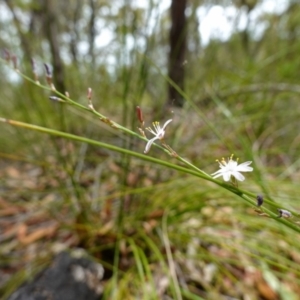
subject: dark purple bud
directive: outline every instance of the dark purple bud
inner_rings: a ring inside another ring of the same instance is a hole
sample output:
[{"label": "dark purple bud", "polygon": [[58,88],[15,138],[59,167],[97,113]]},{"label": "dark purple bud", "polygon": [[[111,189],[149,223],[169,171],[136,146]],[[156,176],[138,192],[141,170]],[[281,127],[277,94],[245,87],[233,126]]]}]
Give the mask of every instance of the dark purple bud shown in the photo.
[{"label": "dark purple bud", "polygon": [[52,90],[56,90],[54,84],[52,82],[52,73],[49,65],[45,63],[44,62],[44,66],[46,71],[46,79],[48,84],[51,88]]},{"label": "dark purple bud", "polygon": [[44,62],[44,66],[46,71],[46,77],[49,78],[47,77],[52,78],[52,73],[49,65],[45,63]]},{"label": "dark purple bud", "polygon": [[261,195],[257,195],[256,200],[257,198],[257,206],[260,207],[263,203],[264,199],[263,201],[263,196]]}]

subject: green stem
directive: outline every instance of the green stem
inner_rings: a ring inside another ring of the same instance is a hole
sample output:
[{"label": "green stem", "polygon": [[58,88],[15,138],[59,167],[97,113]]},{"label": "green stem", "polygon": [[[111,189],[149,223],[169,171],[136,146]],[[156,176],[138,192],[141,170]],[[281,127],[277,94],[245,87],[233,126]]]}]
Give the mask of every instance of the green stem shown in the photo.
[{"label": "green stem", "polygon": [[[128,154],[129,155],[152,163],[157,164],[173,169],[177,171],[186,173],[206,180],[214,183],[223,188],[224,188],[242,198],[247,203],[252,207],[256,207],[256,201],[251,199],[250,197],[256,199],[256,195],[252,193],[241,190],[238,188],[228,184],[219,181],[213,178],[202,171],[194,167],[194,170],[179,166],[156,158],[150,157],[146,155],[122,148],[116,146],[93,140],[83,137],[39,126],[17,121],[3,118],[0,117],[0,121],[11,125],[45,133],[52,135],[58,136],[72,140],[86,143],[108,149],[116,152]],[[263,208],[263,211],[275,220],[283,224],[297,232],[300,233],[300,228],[295,224],[289,221],[282,218],[278,218],[277,214],[274,213],[267,208]]]},{"label": "green stem", "polygon": [[[53,88],[43,85],[27,76],[22,73],[18,70],[16,70],[16,71],[22,78],[43,89],[56,94],[57,95],[64,101],[61,102],[65,102],[82,110],[84,110],[94,114],[96,116],[102,121],[107,124],[114,128],[115,128],[125,133],[136,137],[145,141],[148,141],[144,136],[140,135],[133,131],[111,120],[105,116],[95,110],[80,104],[74,101],[70,98],[58,91],[53,89]],[[191,168],[207,176],[210,176],[180,156],[176,154],[175,158],[178,160],[182,162]],[[163,147],[157,144],[153,143],[153,146],[160,148],[162,150],[166,153],[170,155],[171,155],[170,151]],[[2,58],[0,61],[5,62]],[[187,97],[186,95],[183,96]]]}]

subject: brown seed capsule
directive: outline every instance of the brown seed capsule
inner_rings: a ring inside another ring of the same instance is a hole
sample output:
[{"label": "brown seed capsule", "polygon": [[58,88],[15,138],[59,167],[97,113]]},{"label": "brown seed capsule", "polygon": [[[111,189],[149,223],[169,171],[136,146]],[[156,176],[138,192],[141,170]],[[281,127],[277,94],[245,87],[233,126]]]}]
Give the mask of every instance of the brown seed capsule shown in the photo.
[{"label": "brown seed capsule", "polygon": [[144,123],[143,114],[141,109],[138,105],[136,108],[137,116],[138,119],[141,124],[144,125]]}]

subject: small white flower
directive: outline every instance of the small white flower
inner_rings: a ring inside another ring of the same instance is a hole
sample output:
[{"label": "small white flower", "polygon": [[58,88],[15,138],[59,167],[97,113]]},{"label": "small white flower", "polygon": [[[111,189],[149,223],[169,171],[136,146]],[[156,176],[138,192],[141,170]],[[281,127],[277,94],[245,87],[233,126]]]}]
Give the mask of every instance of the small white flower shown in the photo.
[{"label": "small white flower", "polygon": [[218,171],[212,174],[213,178],[217,178],[221,176],[223,176],[224,181],[229,182],[232,176],[233,177],[240,181],[244,181],[245,177],[239,172],[249,172],[253,171],[253,168],[248,166],[252,163],[252,161],[248,161],[238,165],[238,161],[233,160],[233,155],[231,155],[231,156],[226,162],[224,158],[223,157],[221,161],[218,161],[220,168]]},{"label": "small white flower", "polygon": [[159,122],[153,122],[152,125],[153,123],[154,130],[150,127],[146,128],[148,131],[154,135],[155,135],[155,137],[149,140],[146,145],[144,153],[148,153],[149,149],[150,151],[151,146],[155,140],[160,139],[158,140],[163,140],[165,133],[165,129],[168,124],[173,120],[171,119],[167,121],[166,121],[162,128],[161,126],[160,128]]}]

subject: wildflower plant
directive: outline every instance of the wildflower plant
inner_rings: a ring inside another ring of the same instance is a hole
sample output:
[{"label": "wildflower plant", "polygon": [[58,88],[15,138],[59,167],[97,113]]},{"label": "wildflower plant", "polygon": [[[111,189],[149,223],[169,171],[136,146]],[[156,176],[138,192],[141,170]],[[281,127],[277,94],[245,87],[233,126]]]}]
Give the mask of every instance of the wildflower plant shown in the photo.
[{"label": "wildflower plant", "polygon": [[[55,94],[49,97],[50,99],[70,105],[80,110],[88,111],[101,121],[111,127],[127,134],[145,141],[146,145],[143,153],[148,153],[151,147],[156,140],[160,140],[163,147],[155,145],[172,157],[176,158],[180,163],[180,165],[175,164],[148,156],[116,146],[66,133],[42,127],[12,120],[1,117],[0,121],[9,124],[54,135],[95,145],[118,152],[123,153],[151,162],[189,174],[196,176],[205,180],[213,182],[219,186],[230,191],[244,199],[247,203],[253,207],[257,206],[256,198],[256,194],[245,191],[240,191],[237,186],[236,181],[244,181],[245,179],[243,172],[252,172],[253,168],[249,166],[252,162],[247,161],[238,165],[238,160],[234,160],[232,154],[227,161],[224,159],[218,161],[220,169],[210,175],[187,160],[178,154],[169,146],[164,141],[167,126],[172,122],[172,119],[167,120],[161,128],[160,122],[153,122],[153,130],[150,126],[145,129],[155,136],[148,140],[143,129],[145,123],[141,108],[137,106],[137,115],[140,123],[139,134],[125,127],[110,119],[98,111],[94,106],[92,102],[92,88],[87,88],[87,106],[83,105],[71,99],[68,93],[63,94],[55,89],[52,79],[52,73],[49,65],[44,64],[48,86],[46,86],[37,81],[36,76],[32,79],[21,72],[16,65],[16,60],[14,55],[6,55],[6,59],[1,59],[2,62],[8,64],[12,61],[13,69],[25,80],[43,89]],[[298,232],[300,232],[300,228],[283,219],[279,220]],[[264,212],[274,219],[278,219],[277,214],[264,208]],[[270,205],[276,206],[273,202],[266,199],[264,201]],[[225,184],[215,179],[222,176]],[[35,74],[35,64],[33,64],[33,74]],[[226,184],[230,180],[233,186]]]},{"label": "wildflower plant", "polygon": [[[45,65],[47,86],[39,82],[34,69],[34,79],[32,79],[25,75],[17,69],[16,63],[13,59],[13,67],[23,79],[38,87],[51,93],[50,100],[64,103],[64,105],[69,105],[76,109],[90,114],[108,126],[115,130],[131,136],[142,141],[139,145],[143,150],[139,152],[120,147],[100,141],[56,130],[5,118],[0,115],[0,122],[27,129],[41,132],[59,137],[89,144],[127,155],[145,161],[197,177],[198,179],[207,181],[219,188],[227,190],[228,192],[238,196],[253,209],[259,208],[259,216],[264,216],[275,220],[288,227],[298,233],[300,233],[300,227],[294,221],[292,216],[297,215],[285,209],[281,209],[275,212],[278,208],[277,204],[266,197],[258,196],[254,192],[243,190],[238,187],[237,182],[243,182],[243,187],[247,189],[246,177],[242,174],[253,172],[252,161],[248,161],[241,163],[234,159],[232,154],[226,161],[224,158],[218,161],[219,169],[210,175],[205,171],[181,156],[165,143],[166,133],[171,136],[174,129],[170,126],[172,119],[167,120],[161,127],[159,122],[153,122],[153,127],[144,127],[145,121],[140,107],[137,107],[137,115],[140,126],[137,133],[109,118],[101,112],[93,105],[92,98],[92,88],[87,88],[87,104],[83,105],[71,99],[68,93],[63,94],[55,89],[52,80],[52,74],[48,65]],[[160,159],[147,155],[153,145],[164,152],[170,160],[166,159]],[[121,219],[124,212],[122,205],[117,213]],[[114,272],[117,272],[118,266],[118,259],[116,258],[114,264]],[[146,135],[145,131],[153,135],[150,139]],[[169,256],[170,266],[172,262],[171,250]],[[165,237],[165,244],[168,244],[167,237]],[[136,250],[136,255],[139,256],[139,250]],[[155,143],[156,141],[160,141],[162,145]],[[176,280],[176,276],[174,276],[174,283]],[[265,207],[266,203],[270,208]],[[123,234],[120,232],[119,238]],[[218,179],[222,177],[223,181]]]}]

